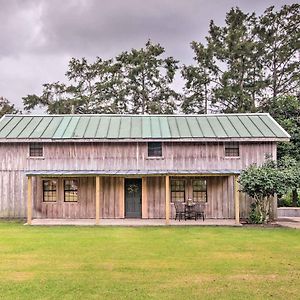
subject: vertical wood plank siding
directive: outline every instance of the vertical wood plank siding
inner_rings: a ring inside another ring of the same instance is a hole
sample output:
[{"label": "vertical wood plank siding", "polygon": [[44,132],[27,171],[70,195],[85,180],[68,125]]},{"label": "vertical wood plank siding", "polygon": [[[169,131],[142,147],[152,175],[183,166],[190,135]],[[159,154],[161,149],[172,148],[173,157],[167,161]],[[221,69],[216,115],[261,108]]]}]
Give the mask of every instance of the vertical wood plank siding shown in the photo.
[{"label": "vertical wood plank siding", "polygon": [[[168,170],[172,169],[179,170],[242,169],[253,163],[262,164],[265,160],[266,154],[270,154],[276,159],[276,143],[268,142],[258,143],[240,142],[240,158],[224,158],[224,143],[201,143],[191,142],[177,143],[167,142],[163,144],[163,159],[147,159],[147,143],[59,143],[53,142],[44,144],[44,158],[35,159],[28,157],[29,144],[25,143],[6,143],[0,144],[0,217],[7,218],[25,218],[27,202],[27,180],[24,172],[31,170],[115,170]],[[95,218],[95,177],[81,177],[79,181],[79,203],[63,203],[63,178],[58,179],[58,203],[42,203],[42,187],[41,178],[33,178],[33,217],[86,218]],[[234,218],[233,187],[233,177],[208,177],[208,199],[207,216],[214,218]],[[100,179],[103,187],[100,191],[100,218],[124,218],[124,179],[115,177],[104,177]],[[147,177],[147,192],[148,204],[147,213],[149,218],[165,218],[164,177]],[[241,219],[249,214],[249,203],[244,194],[240,194],[240,213]],[[188,185],[185,197],[192,197],[192,187]],[[171,203],[171,215],[174,216],[174,209]]]}]

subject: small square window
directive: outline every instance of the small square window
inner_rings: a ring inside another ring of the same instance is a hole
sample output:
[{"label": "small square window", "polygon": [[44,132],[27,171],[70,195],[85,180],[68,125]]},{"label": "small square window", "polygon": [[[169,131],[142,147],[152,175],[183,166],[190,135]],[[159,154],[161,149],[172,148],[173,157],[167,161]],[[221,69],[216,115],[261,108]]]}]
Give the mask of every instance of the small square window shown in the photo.
[{"label": "small square window", "polygon": [[229,143],[225,143],[225,157],[239,157],[239,143],[235,142],[227,142]]},{"label": "small square window", "polygon": [[64,183],[64,201],[67,202],[77,202],[78,200],[78,180],[74,179],[76,180],[65,180]]},{"label": "small square window", "polygon": [[57,181],[55,180],[43,180],[43,202],[56,202],[57,200]]},{"label": "small square window", "polygon": [[43,144],[39,143],[31,143],[29,146],[29,156],[32,157],[43,157]]},{"label": "small square window", "polygon": [[162,157],[162,143],[160,142],[148,142],[148,157]]}]

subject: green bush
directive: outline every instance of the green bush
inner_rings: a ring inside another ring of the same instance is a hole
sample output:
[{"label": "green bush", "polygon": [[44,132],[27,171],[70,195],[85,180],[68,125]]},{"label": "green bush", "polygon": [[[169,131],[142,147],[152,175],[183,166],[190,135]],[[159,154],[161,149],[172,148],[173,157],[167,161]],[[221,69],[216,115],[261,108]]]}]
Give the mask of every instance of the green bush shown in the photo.
[{"label": "green bush", "polygon": [[264,223],[263,217],[261,212],[258,208],[257,204],[256,203],[252,203],[251,206],[251,210],[249,215],[249,219],[250,223],[255,224],[260,224]]},{"label": "green bush", "polygon": [[[293,207],[292,194],[292,192],[287,192],[289,193],[284,194],[282,197],[278,198],[278,207]],[[299,197],[298,195],[297,207],[300,207],[300,193],[298,192]]]}]

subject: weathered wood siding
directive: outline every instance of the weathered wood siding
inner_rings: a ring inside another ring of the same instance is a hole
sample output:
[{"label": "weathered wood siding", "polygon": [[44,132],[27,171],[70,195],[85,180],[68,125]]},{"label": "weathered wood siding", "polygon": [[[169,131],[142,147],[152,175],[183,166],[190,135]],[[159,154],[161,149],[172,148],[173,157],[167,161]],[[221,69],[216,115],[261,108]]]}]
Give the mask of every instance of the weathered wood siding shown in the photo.
[{"label": "weathered wood siding", "polygon": [[95,178],[90,178],[82,177],[78,179],[78,202],[64,202],[64,179],[68,178],[57,178],[57,193],[58,197],[56,202],[43,202],[42,182],[42,178],[33,178],[33,218],[38,218],[95,218]]},{"label": "weathered wood siding", "polygon": [[[224,143],[175,143],[167,142],[163,144],[163,157],[157,159],[147,158],[147,143],[53,143],[44,143],[44,158],[29,158],[29,143],[10,143],[0,144],[0,217],[17,218],[26,217],[27,179],[24,173],[28,170],[147,170],[179,170],[242,169],[253,163],[263,164],[266,154],[276,158],[276,143],[267,142],[261,143],[240,143],[240,158],[224,158]],[[80,193],[81,203],[51,205],[38,202],[41,192],[35,179],[33,192],[35,209],[33,217],[54,216],[69,218],[78,216],[88,218],[94,218],[94,207],[95,197],[94,192],[95,178],[80,178]],[[208,217],[219,218],[233,218],[233,179],[229,177],[213,177],[208,179],[209,185],[208,196],[211,202],[208,206]],[[100,217],[115,218],[122,218],[124,214],[124,203],[119,199],[124,199],[123,190],[123,178],[101,178],[103,188],[101,192]],[[150,177],[147,179],[148,189],[147,193],[148,201],[147,213],[149,218],[164,218],[165,209],[164,204],[164,178]],[[249,201],[245,201],[241,194],[241,217],[246,216],[249,210]],[[228,204],[223,201],[228,196]]]},{"label": "weathered wood siding", "polygon": [[16,170],[20,171],[25,170],[126,170],[141,170],[174,169],[178,170],[197,169],[201,170],[220,169],[242,169],[251,164],[256,163],[260,164],[265,161],[266,153],[276,159],[276,144],[268,142],[264,143],[240,143],[240,158],[225,158],[224,153],[224,143],[174,143],[168,142],[163,144],[163,158],[147,158],[147,143],[50,143],[44,144],[44,158],[28,158],[28,144],[23,143],[17,144],[0,144],[0,153],[1,161],[0,170]]},{"label": "weathered wood siding", "polygon": [[[58,198],[56,202],[43,202],[42,185],[42,178],[33,178],[33,218],[95,218],[95,177],[79,177],[78,196],[78,202],[64,202],[64,192],[63,181],[68,178],[54,178],[58,181],[57,191]],[[123,189],[124,179],[117,177],[102,177],[100,184],[100,218],[124,218],[124,212],[123,201],[124,203]]]}]

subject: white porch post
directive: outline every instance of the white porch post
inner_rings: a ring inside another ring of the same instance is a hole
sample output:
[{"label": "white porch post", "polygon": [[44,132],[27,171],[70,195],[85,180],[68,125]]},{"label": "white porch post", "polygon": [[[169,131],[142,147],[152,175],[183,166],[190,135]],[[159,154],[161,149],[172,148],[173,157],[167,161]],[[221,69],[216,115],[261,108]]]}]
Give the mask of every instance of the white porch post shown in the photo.
[{"label": "white porch post", "polygon": [[238,182],[238,175],[234,175],[234,194],[235,210],[235,220],[236,224],[239,224],[240,222],[240,216],[239,199],[239,192],[238,187],[239,189]]},{"label": "white porch post", "polygon": [[30,225],[32,224],[32,176],[28,176],[28,180],[27,197],[27,224]]},{"label": "white porch post", "polygon": [[95,200],[96,204],[95,202],[96,210],[96,218],[95,222],[97,226],[98,225],[100,221],[100,176],[96,176],[96,191]]},{"label": "white porch post", "polygon": [[166,212],[165,221],[166,225],[170,224],[169,223],[170,215],[170,180],[168,174],[165,178],[165,214]]}]

